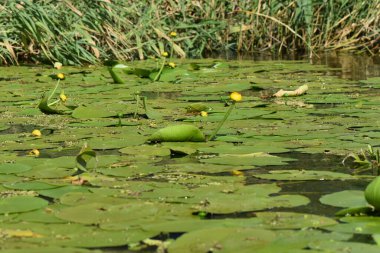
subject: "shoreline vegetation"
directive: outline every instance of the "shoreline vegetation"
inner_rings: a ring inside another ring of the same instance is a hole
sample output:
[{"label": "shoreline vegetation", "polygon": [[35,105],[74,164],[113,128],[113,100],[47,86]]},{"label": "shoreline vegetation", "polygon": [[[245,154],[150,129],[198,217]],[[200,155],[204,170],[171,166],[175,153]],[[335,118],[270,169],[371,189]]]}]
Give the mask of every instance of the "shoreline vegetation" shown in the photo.
[{"label": "shoreline vegetation", "polygon": [[[172,45],[175,57],[201,57],[207,52],[230,51],[247,53],[258,52],[268,52],[273,54],[295,52],[311,54],[324,50],[359,50],[373,55],[380,54],[380,0],[357,1],[307,0],[277,0],[237,1],[215,0],[211,1],[169,0],[135,1],[113,0],[96,0],[92,1],[72,0],[55,1],[51,0],[5,0],[0,6],[0,65],[15,65],[23,63],[46,63],[61,62],[66,65],[97,64],[109,59],[127,60],[144,59],[158,55]],[[169,35],[173,30],[179,35],[174,38]]]}]

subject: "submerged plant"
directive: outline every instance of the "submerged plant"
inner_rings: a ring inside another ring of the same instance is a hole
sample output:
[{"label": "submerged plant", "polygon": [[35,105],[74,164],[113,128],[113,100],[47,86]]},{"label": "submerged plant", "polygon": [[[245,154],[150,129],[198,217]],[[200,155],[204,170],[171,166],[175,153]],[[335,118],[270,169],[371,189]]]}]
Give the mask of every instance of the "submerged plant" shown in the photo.
[{"label": "submerged plant", "polygon": [[[46,114],[66,114],[72,111],[72,110],[64,105],[67,100],[67,96],[65,94],[63,89],[62,88],[57,98],[53,101],[51,101],[51,100],[56,93],[57,90],[60,85],[60,81],[65,79],[65,75],[63,73],[59,73],[57,74],[52,76],[52,78],[57,79],[57,82],[53,90],[49,93],[45,93],[42,98],[37,107],[41,110],[40,111]],[[58,106],[61,105],[60,109],[56,106]],[[55,104],[55,108],[51,107]]]},{"label": "submerged plant", "polygon": [[343,165],[348,158],[352,158],[354,163],[356,166],[356,173],[364,172],[367,171],[372,170],[373,175],[379,175],[380,173],[380,153],[379,149],[374,150],[372,146],[370,145],[369,144],[366,150],[360,149],[362,150],[358,153],[360,154],[352,153],[348,154],[344,159],[343,162],[342,160]]}]

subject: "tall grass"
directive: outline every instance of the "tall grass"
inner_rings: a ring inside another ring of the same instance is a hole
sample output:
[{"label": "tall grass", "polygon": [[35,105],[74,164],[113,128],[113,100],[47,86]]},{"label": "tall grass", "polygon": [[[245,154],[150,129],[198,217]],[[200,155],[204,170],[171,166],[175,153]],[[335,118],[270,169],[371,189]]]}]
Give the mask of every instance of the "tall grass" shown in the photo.
[{"label": "tall grass", "polygon": [[[267,51],[278,52],[299,50],[312,52],[323,49],[363,49],[373,54],[380,53],[380,0],[355,1],[347,0],[257,0],[253,1],[203,0],[144,0],[140,1],[110,0],[92,0],[88,1],[78,0],[3,0],[0,4],[0,64],[17,64],[21,62],[51,62],[58,61],[68,64],[98,63],[107,59],[119,59],[123,60],[140,59],[160,54],[169,45],[173,43],[175,54],[179,57],[198,57],[206,52],[232,50],[247,52],[258,51]],[[171,31],[176,31],[178,35],[175,39],[166,35]]]}]

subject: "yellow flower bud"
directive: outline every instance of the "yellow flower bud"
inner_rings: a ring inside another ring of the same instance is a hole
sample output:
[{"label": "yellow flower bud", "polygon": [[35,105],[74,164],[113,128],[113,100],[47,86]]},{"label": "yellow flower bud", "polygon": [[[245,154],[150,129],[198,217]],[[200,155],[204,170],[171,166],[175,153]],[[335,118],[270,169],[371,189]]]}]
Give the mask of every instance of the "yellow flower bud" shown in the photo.
[{"label": "yellow flower bud", "polygon": [[240,93],[236,92],[232,92],[230,95],[230,97],[233,101],[238,102],[242,100],[242,95]]},{"label": "yellow flower bud", "polygon": [[208,115],[209,114],[205,111],[201,111],[200,114],[202,117],[207,117]]},{"label": "yellow flower bud", "polygon": [[171,31],[169,35],[172,37],[176,37],[177,35],[178,34],[174,31],[172,31],[172,33]]},{"label": "yellow flower bud", "polygon": [[242,171],[238,170],[232,170],[231,173],[233,176],[243,176],[244,174]]},{"label": "yellow flower bud", "polygon": [[65,79],[65,77],[63,73],[60,73],[56,75],[57,78],[61,80]]},{"label": "yellow flower bud", "polygon": [[62,90],[59,96],[59,97],[62,102],[65,102],[67,100],[67,96],[65,95],[63,90]]},{"label": "yellow flower bud", "polygon": [[176,66],[177,65],[173,62],[169,62],[168,65],[169,66],[172,68],[175,68]]},{"label": "yellow flower bud", "polygon": [[168,52],[165,51],[161,53],[161,56],[166,57],[169,55]]},{"label": "yellow flower bud", "polygon": [[35,137],[41,137],[42,134],[40,130],[36,129],[32,131],[31,135]]},{"label": "yellow flower bud", "polygon": [[31,150],[28,154],[28,155],[38,157],[40,155],[40,151],[38,149],[35,149]]}]

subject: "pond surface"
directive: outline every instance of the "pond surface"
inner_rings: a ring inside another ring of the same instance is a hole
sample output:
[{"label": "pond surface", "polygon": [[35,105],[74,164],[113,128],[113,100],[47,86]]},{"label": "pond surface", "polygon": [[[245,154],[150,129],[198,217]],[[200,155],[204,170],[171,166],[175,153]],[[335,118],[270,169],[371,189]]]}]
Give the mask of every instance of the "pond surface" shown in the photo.
[{"label": "pond surface", "polygon": [[[335,213],[345,208],[366,206],[363,190],[374,177],[368,172],[357,174],[352,161],[341,162],[346,156],[371,146],[376,150],[380,145],[379,117],[380,87],[380,65],[377,57],[330,54],[308,60],[269,60],[253,56],[238,60],[205,59],[176,61],[177,68],[164,70],[158,81],[141,77],[142,69],[147,72],[158,65],[153,61],[126,63],[127,67],[115,70],[124,83],[115,84],[107,67],[64,67],[60,71],[48,66],[0,67],[0,151],[0,252],[98,252],[283,252],[378,252],[380,239],[380,221],[378,217],[336,217]],[[231,107],[233,111],[213,140],[197,142],[171,142],[165,141],[149,142],[164,127],[183,124],[193,126],[201,133],[209,137]],[[306,84],[308,92],[292,97],[272,97],[279,90],[293,91]],[[232,102],[229,97],[230,92],[240,92],[243,97],[242,101]],[[56,81],[56,74],[65,73],[65,80]],[[31,134],[34,129],[40,130],[41,135]]]}]

